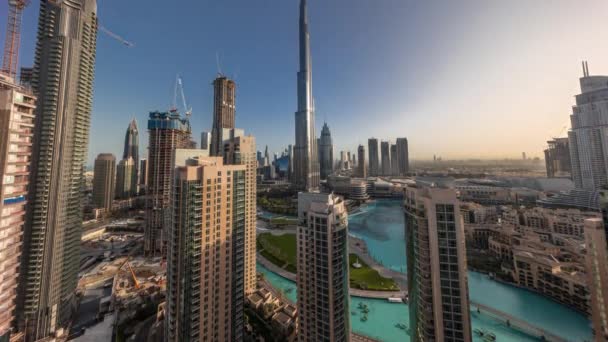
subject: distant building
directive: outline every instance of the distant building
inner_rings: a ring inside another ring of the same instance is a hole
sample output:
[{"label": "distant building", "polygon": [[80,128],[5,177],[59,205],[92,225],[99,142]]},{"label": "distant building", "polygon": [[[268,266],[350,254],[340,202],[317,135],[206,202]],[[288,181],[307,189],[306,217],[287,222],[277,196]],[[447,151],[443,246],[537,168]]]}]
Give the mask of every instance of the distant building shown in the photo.
[{"label": "distant building", "polygon": [[174,153],[176,149],[191,148],[191,127],[187,118],[182,118],[176,110],[169,112],[153,112],[149,113],[148,128],[149,135],[148,152],[148,179],[146,213],[146,224],[144,232],[144,251],[145,255],[165,256],[165,235],[168,231],[165,222],[171,201],[171,183],[173,172]]},{"label": "distant building", "polygon": [[391,144],[390,147],[391,170],[391,175],[394,176],[398,176],[399,174],[399,166],[397,160],[397,145],[395,144]]},{"label": "distant building", "polygon": [[148,181],[148,164],[147,159],[142,159],[140,160],[139,177],[139,186],[140,192],[144,192],[147,187]]},{"label": "distant building", "polygon": [[572,178],[577,188],[593,190],[608,186],[608,151],[605,147],[605,143],[608,139],[608,76],[590,76],[587,63],[583,61],[583,76],[580,80],[581,94],[576,95],[576,105],[572,107],[571,124],[571,129],[568,134],[570,155],[572,170]]},{"label": "distant building", "polygon": [[333,144],[331,134],[329,128],[325,122],[321,131],[321,136],[319,140],[319,152],[320,174],[321,179],[324,180],[333,173],[334,156],[333,155]]},{"label": "distant building", "polygon": [[129,157],[128,159],[122,159],[118,164],[116,174],[116,190],[115,194],[116,198],[121,199],[127,199],[133,197],[136,193],[134,190],[133,183],[132,183],[134,179],[132,178],[134,171],[135,166],[133,158]]},{"label": "distant building", "polygon": [[115,192],[116,160],[115,156],[113,154],[103,153],[97,156],[94,165],[94,170],[93,189],[92,194],[93,202],[96,208],[104,208],[108,212],[110,212],[112,208],[112,201],[114,200]]},{"label": "distant building", "polygon": [[197,150],[176,150],[176,165],[171,216],[172,223],[168,240],[167,281],[167,312],[165,333],[167,341],[242,341],[244,326],[244,263],[238,256],[243,256],[246,213],[243,209],[246,202],[246,165],[225,165],[220,157],[196,157]]},{"label": "distant building", "polygon": [[411,336],[411,341],[472,341],[467,278],[467,270],[464,226],[456,191],[449,189],[418,186],[408,186],[405,190],[405,206],[407,253],[407,269],[409,296],[409,312]]},{"label": "distant building", "polygon": [[555,139],[548,141],[548,148],[544,150],[545,159],[546,165],[547,177],[550,178],[563,177],[570,178],[572,171],[568,138],[555,138]]},{"label": "distant building", "polygon": [[368,149],[369,159],[368,163],[369,167],[369,176],[376,177],[380,175],[379,158],[379,151],[378,140],[375,138],[369,138],[368,141]]},{"label": "distant building", "polygon": [[2,236],[0,259],[0,278],[2,282],[0,288],[0,294],[2,309],[0,309],[0,341],[8,341],[15,312],[17,285],[25,219],[23,213],[26,209],[30,170],[28,166],[32,157],[32,149],[33,129],[35,118],[36,97],[26,88],[16,85],[13,79],[0,73],[0,221],[0,236]]},{"label": "distant building", "polygon": [[381,162],[382,164],[381,175],[386,176],[390,176],[392,168],[391,167],[390,145],[391,144],[387,141],[382,141],[381,144]]},{"label": "distant building", "polygon": [[213,118],[211,138],[210,153],[211,156],[216,156],[221,154],[222,143],[223,139],[222,135],[223,129],[235,129],[236,91],[236,83],[232,80],[222,75],[221,75],[213,81],[214,91],[214,101]]},{"label": "distant building", "polygon": [[33,68],[31,67],[21,67],[20,70],[20,76],[19,81],[22,86],[28,89],[32,87],[33,85]]},{"label": "distant building", "polygon": [[358,172],[358,176],[365,179],[367,176],[367,171],[365,159],[365,148],[363,145],[359,145],[358,148],[358,165],[357,163],[358,169],[357,167]]},{"label": "distant building", "polygon": [[201,135],[201,142],[200,149],[205,150],[210,150],[211,144],[212,139],[211,132],[202,132]]},{"label": "distant building", "polygon": [[297,230],[297,305],[299,317],[299,325],[298,340],[307,342],[326,341],[348,341],[350,332],[349,291],[349,268],[347,214],[343,199],[335,194],[307,193],[300,192],[298,196],[298,212],[299,224]]},{"label": "distant building", "polygon": [[131,180],[129,181],[130,189],[128,189],[129,197],[137,194],[137,190],[139,169],[139,140],[137,123],[135,119],[132,119],[126,132],[125,137],[124,149],[123,156],[123,160],[133,159],[133,165],[130,169],[131,174],[130,175]]},{"label": "distant building", "polygon": [[328,177],[327,182],[327,186],[330,190],[336,194],[342,195],[349,199],[358,200],[365,200],[369,198],[368,191],[368,184],[366,180],[358,178],[352,178],[348,176],[334,174]]},{"label": "distant building", "polygon": [[[406,176],[409,172],[409,155],[408,142],[407,138],[396,138],[397,152],[397,157],[396,162],[398,166],[398,176]],[[392,161],[395,162],[395,160]]]}]

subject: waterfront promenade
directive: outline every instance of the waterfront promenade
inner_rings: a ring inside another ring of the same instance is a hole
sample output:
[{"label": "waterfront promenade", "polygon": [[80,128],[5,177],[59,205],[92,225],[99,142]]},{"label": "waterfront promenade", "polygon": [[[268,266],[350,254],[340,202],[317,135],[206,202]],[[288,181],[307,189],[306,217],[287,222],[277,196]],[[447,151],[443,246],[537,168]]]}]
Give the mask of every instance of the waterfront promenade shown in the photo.
[{"label": "waterfront promenade", "polygon": [[518,318],[482,304],[471,301],[470,302],[472,315],[474,312],[483,313],[496,319],[509,326],[519,330],[531,336],[537,337],[543,340],[554,342],[566,342],[568,341],[547,331]]}]

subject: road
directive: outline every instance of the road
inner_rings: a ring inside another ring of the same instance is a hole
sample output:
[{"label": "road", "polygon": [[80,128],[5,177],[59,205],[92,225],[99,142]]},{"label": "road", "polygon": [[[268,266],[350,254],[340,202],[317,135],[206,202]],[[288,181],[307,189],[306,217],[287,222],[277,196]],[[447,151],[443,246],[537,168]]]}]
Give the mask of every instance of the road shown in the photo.
[{"label": "road", "polygon": [[80,303],[76,320],[71,330],[73,332],[79,331],[82,327],[88,327],[96,323],[96,316],[98,312],[100,300],[105,297],[111,295],[111,288],[104,288],[103,285],[95,288],[86,289],[83,297]]}]

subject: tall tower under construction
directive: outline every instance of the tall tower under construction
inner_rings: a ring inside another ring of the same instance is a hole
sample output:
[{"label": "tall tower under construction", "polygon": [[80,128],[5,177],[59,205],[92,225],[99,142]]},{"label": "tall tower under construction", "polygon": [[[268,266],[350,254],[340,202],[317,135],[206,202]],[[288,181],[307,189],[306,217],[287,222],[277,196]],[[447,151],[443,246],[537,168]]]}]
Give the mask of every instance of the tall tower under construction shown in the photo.
[{"label": "tall tower under construction", "polygon": [[191,138],[191,127],[187,118],[182,118],[176,110],[169,112],[150,112],[148,123],[149,139],[148,150],[148,178],[146,212],[146,223],[144,231],[144,254],[151,256],[165,256],[168,228],[166,220],[171,201],[171,181],[173,174],[173,163],[175,150],[181,148],[188,148],[192,147]]},{"label": "tall tower under construction", "polygon": [[69,323],[76,301],[76,291],[80,257],[80,240],[82,232],[82,213],[84,174],[86,163],[92,102],[93,85],[97,30],[97,5],[95,0],[65,0],[61,1],[41,1],[33,78],[33,89],[38,98],[29,190],[19,288],[17,314],[18,328],[24,330],[28,341],[36,340],[58,335]]},{"label": "tall tower under construction", "polygon": [[222,151],[222,143],[224,138],[222,137],[223,129],[235,129],[236,93],[236,83],[224,76],[221,75],[213,81],[214,91],[214,101],[213,118],[210,155],[215,156],[221,155]]}]

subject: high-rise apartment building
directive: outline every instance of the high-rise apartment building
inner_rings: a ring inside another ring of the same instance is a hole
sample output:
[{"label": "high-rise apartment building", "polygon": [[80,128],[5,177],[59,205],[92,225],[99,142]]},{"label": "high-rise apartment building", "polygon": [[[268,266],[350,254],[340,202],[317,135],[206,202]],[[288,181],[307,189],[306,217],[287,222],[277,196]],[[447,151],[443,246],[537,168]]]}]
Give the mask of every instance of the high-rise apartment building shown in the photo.
[{"label": "high-rise apartment building", "polygon": [[391,144],[390,147],[391,170],[391,175],[394,176],[398,176],[399,174],[399,168],[397,160],[397,145],[395,144]]},{"label": "high-rise apartment building", "polygon": [[32,142],[36,99],[29,90],[17,85],[14,80],[0,73],[0,234],[1,238],[0,243],[0,295],[0,341],[8,341],[11,331],[11,324],[15,317],[16,296],[19,271],[19,264],[22,248],[24,221],[24,213],[28,199],[27,192],[29,181],[29,169],[28,165],[32,156]]},{"label": "high-rise apartment building", "polygon": [[396,138],[397,153],[397,160],[393,159],[393,163],[397,163],[398,176],[406,176],[409,172],[409,155],[408,142],[407,138]]},{"label": "high-rise apartment building", "polygon": [[362,178],[366,178],[367,176],[367,172],[365,160],[365,148],[363,145],[359,145],[358,148],[357,155],[358,153],[358,165],[357,163],[358,176]]},{"label": "high-rise apartment building", "polygon": [[407,246],[407,270],[409,297],[409,316],[412,341],[472,341],[471,334],[464,227],[459,201],[455,190],[442,188],[419,186],[408,186],[405,190],[404,202]]},{"label": "high-rise apartment building", "polygon": [[382,141],[381,144],[381,175],[386,176],[390,176],[392,170],[391,165],[390,146],[390,142],[386,141]]},{"label": "high-rise apartment building", "polygon": [[350,330],[349,293],[348,234],[347,211],[342,198],[334,194],[308,193],[301,192],[298,196],[298,212],[299,224],[297,230],[297,300],[299,320],[298,341],[305,342],[328,341],[332,342],[349,341]]},{"label": "high-rise apartment building", "polygon": [[176,149],[191,148],[191,127],[187,118],[182,118],[176,110],[169,112],[150,112],[148,123],[149,138],[148,151],[148,179],[146,213],[146,224],[144,232],[144,251],[146,255],[165,255],[165,243],[167,231],[166,220],[169,215],[168,211],[171,200],[171,183],[173,171],[174,154]]},{"label": "high-rise apartment building", "polygon": [[177,150],[172,210],[172,227],[170,231],[167,276],[167,292],[166,341],[242,341],[244,325],[244,263],[239,257],[244,255],[246,214],[246,165],[224,165],[221,157],[194,157],[199,150]]},{"label": "high-rise apartment building", "polygon": [[592,190],[608,186],[608,151],[605,147],[605,143],[608,139],[608,76],[590,76],[586,62],[583,62],[583,76],[580,80],[581,94],[576,95],[576,105],[572,107],[571,124],[571,129],[568,134],[572,171],[572,178],[577,188]]},{"label": "high-rise apartment building", "polygon": [[608,248],[606,236],[606,224],[604,220],[599,218],[590,218],[585,220],[585,244],[587,252],[586,255],[586,265],[587,277],[590,295],[591,313],[591,319],[596,341],[608,341]]},{"label": "high-rise apartment building", "polygon": [[137,194],[138,183],[139,165],[139,142],[137,122],[134,117],[130,123],[125,135],[125,139],[123,156],[123,160],[133,159],[133,166],[130,171],[131,173],[130,175],[131,179],[129,182],[131,188],[128,190],[130,195],[128,197],[132,196]]},{"label": "high-rise apartment building", "polygon": [[369,176],[376,177],[380,175],[379,156],[379,151],[378,140],[375,138],[368,139],[369,169]]},{"label": "high-rise apartment building", "polygon": [[310,47],[310,37],[308,28],[307,7],[306,0],[301,0],[300,5],[299,32],[299,71],[297,75],[298,103],[297,111],[295,114],[295,133],[294,158],[294,176],[293,183],[297,189],[309,191],[319,189],[320,175],[317,144],[317,140],[315,130],[315,122],[314,101],[312,91],[312,71]]},{"label": "high-rise apartment building", "polygon": [[319,152],[320,174],[321,179],[324,180],[333,173],[333,165],[334,161],[333,154],[333,144],[331,134],[328,125],[325,123],[321,131],[321,136],[319,140]]},{"label": "high-rise apartment building", "polygon": [[116,190],[115,194],[116,198],[122,199],[126,199],[130,198],[136,194],[134,190],[133,183],[133,176],[135,168],[135,164],[133,158],[129,156],[129,158],[121,160],[118,164],[116,171]]},{"label": "high-rise apartment building", "polygon": [[236,83],[223,75],[221,75],[213,81],[214,91],[214,101],[213,118],[211,138],[210,153],[211,156],[221,155],[222,143],[223,139],[222,135],[223,129],[235,129],[236,91]]},{"label": "high-rise apartment building", "polygon": [[95,208],[103,208],[109,213],[112,209],[112,202],[115,196],[116,164],[116,159],[114,155],[109,153],[102,153],[97,156],[94,163],[93,185],[92,198]]},{"label": "high-rise apartment building", "polygon": [[224,132],[223,151],[224,165],[245,165],[245,188],[244,225],[244,243],[243,254],[234,254],[235,259],[242,264],[244,263],[244,289],[246,293],[253,292],[256,288],[256,225],[257,219],[256,174],[257,170],[256,149],[255,137],[251,136],[246,136],[242,130],[233,129],[228,132]]},{"label": "high-rise apartment building", "polygon": [[41,1],[40,7],[33,82],[34,93],[38,96],[30,182],[19,287],[19,295],[17,311],[19,329],[24,329],[28,341],[59,334],[68,323],[75,304],[79,265],[80,240],[82,231],[82,218],[84,171],[87,154],[92,98],[97,29],[96,0],[72,0],[68,1]]},{"label": "high-rise apartment building", "polygon": [[570,178],[572,170],[571,166],[569,145],[568,138],[556,138],[547,142],[548,146],[544,151],[547,175],[548,178],[555,178],[559,177]]}]

